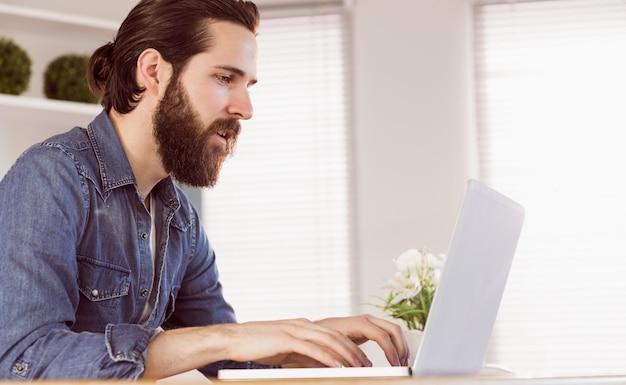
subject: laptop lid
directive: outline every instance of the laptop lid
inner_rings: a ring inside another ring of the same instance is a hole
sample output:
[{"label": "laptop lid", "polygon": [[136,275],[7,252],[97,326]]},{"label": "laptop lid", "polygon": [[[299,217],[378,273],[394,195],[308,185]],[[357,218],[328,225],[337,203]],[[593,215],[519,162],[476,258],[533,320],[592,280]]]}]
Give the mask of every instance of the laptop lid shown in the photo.
[{"label": "laptop lid", "polygon": [[435,295],[419,350],[412,367],[314,368],[272,369],[226,369],[218,371],[218,378],[225,380],[300,378],[345,378],[390,377],[429,376],[474,375],[481,369],[518,240],[524,217],[524,209],[518,204],[479,181],[469,179],[459,213],[439,285]]},{"label": "laptop lid", "polygon": [[469,180],[463,200],[438,288],[436,292],[419,350],[413,366],[413,374],[417,376],[460,375],[471,375],[478,374],[483,364],[489,341],[511,266],[524,218],[524,210],[522,206],[479,181]]}]

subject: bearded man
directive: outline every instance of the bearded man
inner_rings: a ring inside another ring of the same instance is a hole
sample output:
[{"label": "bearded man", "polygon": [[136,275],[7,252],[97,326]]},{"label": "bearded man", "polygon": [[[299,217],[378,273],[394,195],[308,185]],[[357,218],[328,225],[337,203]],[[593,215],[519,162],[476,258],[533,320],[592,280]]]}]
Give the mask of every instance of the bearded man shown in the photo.
[{"label": "bearded man", "polygon": [[407,365],[407,343],[398,325],[367,315],[311,321],[301,319],[237,323],[232,308],[223,297],[214,253],[195,210],[176,182],[198,187],[215,186],[223,160],[231,153],[240,132],[240,120],[251,119],[253,112],[248,90],[256,81],[258,9],[253,3],[241,0],[141,0],[125,19],[113,41],[97,49],[91,57],[88,78],[104,109],[86,128],[78,127],[33,146],[21,156],[0,183],[0,291],[0,379],[85,378],[131,379],[158,379],[197,368],[211,377],[222,367],[307,366],[367,366],[372,364],[357,345],[372,339],[380,345],[392,365]]}]

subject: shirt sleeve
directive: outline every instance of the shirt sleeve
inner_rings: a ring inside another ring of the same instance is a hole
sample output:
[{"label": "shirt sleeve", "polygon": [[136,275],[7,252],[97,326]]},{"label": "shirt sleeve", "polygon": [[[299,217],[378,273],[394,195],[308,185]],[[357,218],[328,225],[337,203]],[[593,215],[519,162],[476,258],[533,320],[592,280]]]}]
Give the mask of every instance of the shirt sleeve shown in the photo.
[{"label": "shirt sleeve", "polygon": [[129,324],[109,325],[103,333],[73,332],[70,327],[74,323],[80,295],[77,285],[76,240],[88,218],[87,182],[76,160],[62,149],[47,145],[32,148],[19,159],[0,183],[0,219],[3,229],[0,233],[0,323],[0,379],[99,378],[138,379],[144,372],[148,343],[157,334],[157,330]]}]

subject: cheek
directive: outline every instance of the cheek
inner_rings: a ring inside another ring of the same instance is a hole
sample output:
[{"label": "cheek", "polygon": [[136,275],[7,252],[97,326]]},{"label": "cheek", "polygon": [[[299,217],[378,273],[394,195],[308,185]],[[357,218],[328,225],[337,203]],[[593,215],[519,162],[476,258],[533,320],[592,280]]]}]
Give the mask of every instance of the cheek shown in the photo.
[{"label": "cheek", "polygon": [[221,118],[220,113],[224,110],[226,105],[225,101],[227,96],[221,90],[209,87],[202,87],[201,89],[189,94],[190,102],[192,107],[195,111],[201,122],[206,126],[212,122],[217,118]]}]

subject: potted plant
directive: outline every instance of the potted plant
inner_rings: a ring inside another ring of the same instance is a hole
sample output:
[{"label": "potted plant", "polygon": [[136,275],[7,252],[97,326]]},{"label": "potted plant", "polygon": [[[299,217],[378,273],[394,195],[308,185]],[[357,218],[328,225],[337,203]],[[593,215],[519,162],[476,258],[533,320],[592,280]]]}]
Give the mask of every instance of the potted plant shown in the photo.
[{"label": "potted plant", "polygon": [[89,103],[97,103],[98,99],[89,89],[87,79],[87,71],[89,59],[88,55],[66,54],[58,57],[49,63],[44,73],[44,93],[47,98],[52,99],[78,102]]},{"label": "potted plant", "polygon": [[421,342],[433,299],[438,285],[445,261],[445,254],[434,255],[426,248],[417,249],[408,249],[395,260],[397,271],[394,278],[387,281],[384,286],[389,292],[386,298],[382,298],[384,305],[376,305],[387,315],[402,322],[406,329],[405,333],[410,352],[410,362],[413,362]]},{"label": "potted plant", "polygon": [[19,95],[27,89],[30,82],[32,61],[27,52],[18,45],[11,39],[4,37],[0,37],[0,93],[15,95]]},{"label": "potted plant", "polygon": [[410,249],[401,254],[395,261],[398,270],[394,279],[388,281],[384,287],[389,289],[389,294],[384,300],[384,305],[380,306],[385,313],[395,319],[402,320],[408,330],[424,330],[434,295],[439,282],[445,259],[445,254],[434,255],[426,248]]}]

